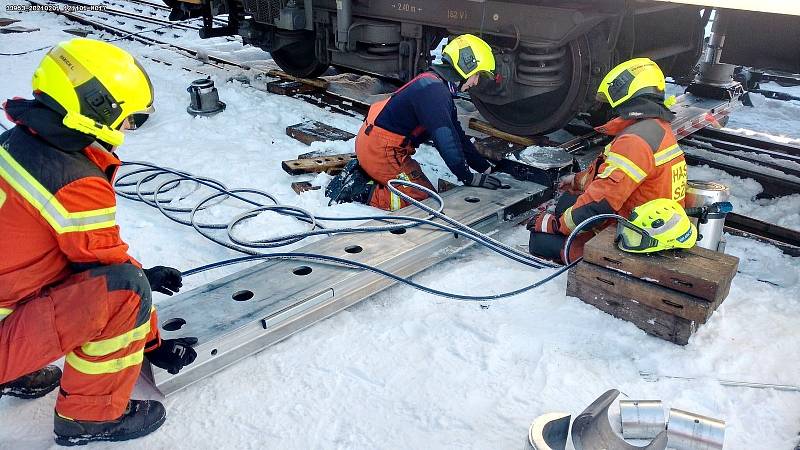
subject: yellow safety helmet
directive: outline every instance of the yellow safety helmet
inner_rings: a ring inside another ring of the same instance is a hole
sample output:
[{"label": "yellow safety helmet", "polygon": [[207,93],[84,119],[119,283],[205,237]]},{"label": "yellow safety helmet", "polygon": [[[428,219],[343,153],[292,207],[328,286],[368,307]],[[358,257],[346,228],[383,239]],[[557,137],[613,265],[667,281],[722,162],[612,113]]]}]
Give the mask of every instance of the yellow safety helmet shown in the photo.
[{"label": "yellow safety helmet", "polygon": [[613,108],[633,98],[645,95],[654,95],[663,100],[665,96],[665,77],[657,64],[648,58],[636,58],[622,63],[613,68],[602,80],[597,91],[597,100],[608,104]]},{"label": "yellow safety helmet", "polygon": [[676,248],[692,248],[697,240],[697,230],[695,226],[689,219],[683,207],[676,200],[659,198],[634,208],[627,222],[621,219],[618,223],[616,241],[619,248],[624,251],[636,253],[647,253]]},{"label": "yellow safety helmet", "polygon": [[470,34],[464,34],[453,39],[443,48],[442,60],[458,74],[463,81],[477,73],[483,73],[492,76],[495,69],[495,61],[493,53],[490,46],[485,41],[478,37]]},{"label": "yellow safety helmet", "polygon": [[125,137],[119,129],[124,121],[135,113],[152,113],[153,91],[151,81],[142,66],[127,52],[111,44],[101,41],[83,38],[76,38],[58,44],[49,51],[33,74],[32,85],[35,98],[52,109],[64,114],[63,123],[66,127],[91,135],[102,141],[114,146],[121,145]]}]

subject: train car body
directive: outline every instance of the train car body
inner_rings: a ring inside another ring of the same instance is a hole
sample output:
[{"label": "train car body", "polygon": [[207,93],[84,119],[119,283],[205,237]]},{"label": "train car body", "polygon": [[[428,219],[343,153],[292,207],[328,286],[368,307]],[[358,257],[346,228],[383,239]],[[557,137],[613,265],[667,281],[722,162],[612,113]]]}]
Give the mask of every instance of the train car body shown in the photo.
[{"label": "train car body", "polygon": [[[497,64],[497,78],[484,81],[470,93],[476,106],[489,121],[502,130],[525,135],[544,133],[561,127],[578,113],[592,111],[595,90],[603,75],[618,61],[645,55],[657,61],[668,76],[679,78],[690,76],[700,57],[712,6],[743,8],[726,10],[728,42],[723,56],[733,63],[800,72],[800,7],[772,0],[757,2],[746,1],[568,0],[181,0],[184,8],[202,9],[206,25],[200,35],[240,34],[245,42],[269,50],[279,66],[292,75],[303,77],[319,76],[332,66],[405,81],[428,68],[433,59],[431,53],[444,37],[465,33],[479,34],[494,48]],[[211,11],[229,12],[229,26],[222,29],[212,28]]]}]

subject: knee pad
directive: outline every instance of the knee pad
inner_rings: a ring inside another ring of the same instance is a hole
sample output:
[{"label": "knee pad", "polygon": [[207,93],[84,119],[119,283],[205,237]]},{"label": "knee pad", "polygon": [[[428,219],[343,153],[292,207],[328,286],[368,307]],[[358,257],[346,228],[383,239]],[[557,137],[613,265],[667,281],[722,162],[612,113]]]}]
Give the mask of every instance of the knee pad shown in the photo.
[{"label": "knee pad", "polygon": [[105,277],[107,290],[110,292],[117,291],[129,291],[137,294],[141,302],[141,310],[145,311],[148,315],[152,304],[152,295],[149,282],[142,269],[130,263],[119,264],[104,266],[92,269],[91,276],[101,276]]},{"label": "knee pad", "polygon": [[529,243],[529,249],[530,253],[536,255],[556,261],[561,261],[561,251],[566,241],[566,236],[554,234],[534,232],[531,232]]}]

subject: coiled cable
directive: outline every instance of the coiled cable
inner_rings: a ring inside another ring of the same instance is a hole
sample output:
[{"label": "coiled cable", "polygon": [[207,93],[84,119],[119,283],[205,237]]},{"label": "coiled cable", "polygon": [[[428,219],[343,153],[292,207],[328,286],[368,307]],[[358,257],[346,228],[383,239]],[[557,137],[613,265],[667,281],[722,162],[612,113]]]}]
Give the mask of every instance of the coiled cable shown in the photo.
[{"label": "coiled cable", "polygon": [[[423,218],[410,216],[386,215],[336,217],[317,216],[301,207],[280,204],[272,194],[256,189],[230,189],[220,181],[140,161],[124,162],[125,168],[138,167],[119,175],[114,184],[115,190],[121,197],[157,208],[164,216],[180,224],[193,227],[202,236],[222,246],[246,254],[246,256],[231,258],[184,271],[182,276],[188,276],[214,269],[240,263],[273,259],[314,261],[353,269],[370,271],[430,294],[463,301],[485,301],[511,297],[539,287],[557,277],[578,263],[580,259],[563,266],[517,250],[469,227],[444,214],[444,201],[439,194],[425,187],[403,180],[392,180],[387,184],[391,192],[428,215]],[[357,233],[374,233],[413,228],[424,225],[461,236],[512,260],[533,268],[558,268],[554,273],[521,288],[497,294],[467,295],[437,290],[368,264],[333,256],[304,252],[280,252],[264,253],[258,249],[281,247],[295,243],[312,236]],[[245,239],[236,235],[235,230],[239,225],[265,211],[269,211],[294,218],[309,225],[309,230],[281,236],[254,240]],[[225,223],[200,223],[197,219],[198,212],[220,204],[230,198],[243,202],[253,207]],[[190,207],[172,205],[173,201],[187,196],[176,195],[169,199],[162,198],[167,192],[175,191],[183,181],[197,184],[193,194],[201,185],[214,191]],[[325,226],[320,222],[354,221],[375,220],[388,223],[386,225],[334,228]],[[407,195],[397,187],[403,186],[424,191],[435,202],[436,207],[429,206]],[[574,236],[593,223],[617,215],[604,215],[591,218],[579,224],[565,242],[567,252]],[[224,240],[208,231],[225,229]],[[267,200],[270,205],[249,197]],[[152,184],[158,184],[153,188],[145,188]]]}]

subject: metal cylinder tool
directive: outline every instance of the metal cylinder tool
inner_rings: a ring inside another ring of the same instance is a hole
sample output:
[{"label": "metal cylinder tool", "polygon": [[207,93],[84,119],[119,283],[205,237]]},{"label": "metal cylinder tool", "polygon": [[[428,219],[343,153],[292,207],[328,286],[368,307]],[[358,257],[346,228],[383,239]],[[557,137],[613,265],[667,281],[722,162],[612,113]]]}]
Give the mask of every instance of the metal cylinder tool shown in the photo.
[{"label": "metal cylinder tool", "polygon": [[210,78],[194,80],[187,89],[190,95],[190,104],[187,108],[187,112],[194,116],[208,116],[216,114],[224,110],[226,106],[225,102],[220,101],[218,91],[214,86],[214,82]]},{"label": "metal cylinder tool", "polygon": [[669,414],[669,421],[667,430],[669,447],[678,450],[723,450],[725,422],[720,420],[672,408]]},{"label": "metal cylinder tool", "polygon": [[629,439],[653,439],[666,428],[666,423],[663,406],[661,400],[620,400],[619,404],[623,438]]},{"label": "metal cylinder tool", "polygon": [[[715,251],[724,252],[725,244],[723,234],[726,212],[711,212],[700,218],[690,216],[690,220],[698,227],[698,235],[697,246]],[[700,208],[722,202],[727,202],[730,196],[730,189],[721,183],[692,180],[687,181],[686,208]]]}]

